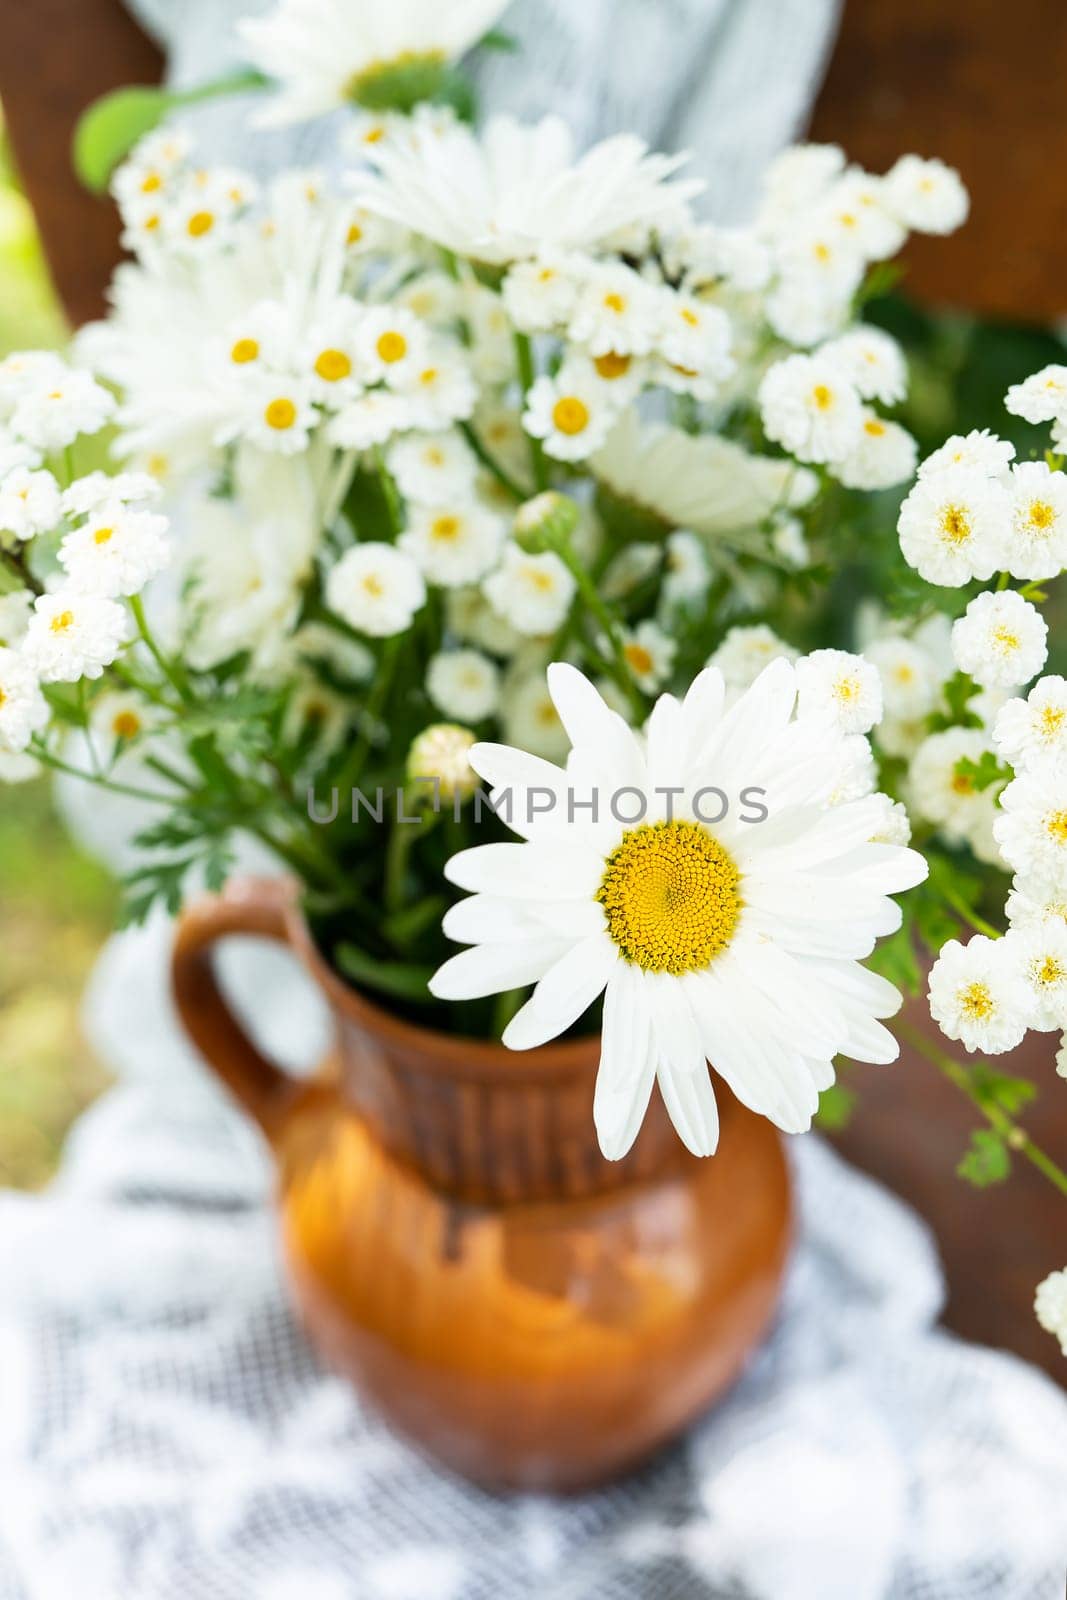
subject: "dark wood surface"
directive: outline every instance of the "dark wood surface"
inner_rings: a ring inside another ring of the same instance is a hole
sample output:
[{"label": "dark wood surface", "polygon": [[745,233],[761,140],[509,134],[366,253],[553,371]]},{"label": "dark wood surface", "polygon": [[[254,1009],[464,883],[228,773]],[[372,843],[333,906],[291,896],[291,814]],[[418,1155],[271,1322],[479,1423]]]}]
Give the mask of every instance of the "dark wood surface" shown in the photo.
[{"label": "dark wood surface", "polygon": [[[1000,0],[848,0],[840,37],[810,131],[813,137],[841,142],[852,158],[881,171],[906,149],[941,156],[961,168],[973,196],[972,219],[953,239],[919,240],[909,249],[909,289],[924,300],[1012,318],[1047,322],[1067,310],[1067,183],[1067,127],[1062,86],[1067,80],[1067,9],[1060,0],[1012,0],[1009,26]],[[906,1057],[895,1067],[855,1071],[862,1107],[839,1145],[849,1157],[899,1191],[931,1221],[942,1247],[951,1286],[946,1321],[966,1336],[1018,1351],[1063,1379],[1067,1364],[1031,1315],[1034,1286],[1048,1270],[1067,1264],[1067,1205],[1021,1160],[1009,1184],[978,1193],[955,1177],[953,1168],[977,1119],[958,1093],[921,1060]],[[110,204],[87,197],[69,173],[69,137],[78,113],[93,98],[117,84],[157,81],[162,63],[117,0],[0,0],[0,91],[21,171],[38,216],[59,292],[75,324],[100,313],[106,282],[118,254],[117,229]],[[1024,1065],[1044,1086],[1027,1122],[1062,1164],[1067,1161],[1067,1085],[1054,1076],[1048,1041]]]}]

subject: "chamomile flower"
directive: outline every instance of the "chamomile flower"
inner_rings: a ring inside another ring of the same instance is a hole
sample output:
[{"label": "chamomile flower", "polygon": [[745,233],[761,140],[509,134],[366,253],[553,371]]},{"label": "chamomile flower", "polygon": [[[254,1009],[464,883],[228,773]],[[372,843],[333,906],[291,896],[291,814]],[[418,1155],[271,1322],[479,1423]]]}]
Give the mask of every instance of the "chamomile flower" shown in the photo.
[{"label": "chamomile flower", "polygon": [[584,265],[580,260],[549,252],[535,259],[517,262],[508,270],[501,287],[501,294],[509,316],[517,329],[527,333],[549,332],[566,326],[573,314]]},{"label": "chamomile flower", "polygon": [[54,528],[60,520],[61,497],[58,485],[51,472],[20,467],[5,476],[0,483],[0,543],[25,541]]},{"label": "chamomile flower", "polygon": [[327,576],[326,599],[328,607],[357,631],[372,637],[387,637],[404,631],[425,602],[426,594],[425,582],[418,566],[409,555],[385,543],[367,542],[350,548]]},{"label": "chamomile flower", "polygon": [[953,435],[940,447],[924,460],[919,469],[919,478],[932,478],[948,468],[969,468],[987,477],[1005,480],[1015,454],[1015,445],[985,429],[971,431],[965,436]]},{"label": "chamomile flower", "polygon": [[593,356],[612,354],[645,355],[651,351],[659,330],[660,306],[655,290],[632,269],[623,265],[590,266],[579,291],[568,329],[570,339],[586,346]]},{"label": "chamomile flower", "polygon": [[900,157],[884,178],[884,187],[887,207],[895,217],[909,229],[926,234],[944,235],[952,232],[966,220],[969,210],[968,194],[957,172],[938,159],[927,159],[911,154]]},{"label": "chamomile flower", "polygon": [[661,593],[668,608],[685,607],[702,600],[708,589],[711,577],[707,551],[702,541],[691,531],[679,528],[667,538],[664,576]]},{"label": "chamomile flower", "polygon": [[861,398],[891,406],[903,401],[907,388],[907,370],[904,355],[896,340],[877,328],[865,326],[854,329],[822,347],[821,354],[837,362],[849,377]]},{"label": "chamomile flower", "polygon": [[429,363],[429,335],[425,325],[409,312],[400,308],[384,307],[370,308],[363,317],[358,330],[357,357],[359,370],[367,382],[383,380],[393,387],[407,387]]},{"label": "chamomile flower", "polygon": [[702,302],[688,295],[665,292],[660,298],[661,320],[655,348],[667,367],[666,379],[676,387],[699,391],[698,398],[710,398],[717,386],[733,374],[736,364],[731,353],[732,332],[728,316],[720,307]]},{"label": "chamomile flower", "polygon": [[45,372],[39,379],[26,385],[11,417],[11,429],[30,446],[45,451],[63,450],[79,436],[95,434],[109,421],[115,410],[114,397],[83,370],[64,368],[60,371]]},{"label": "chamomile flower", "polygon": [[311,389],[307,380],[270,373],[258,374],[242,389],[233,419],[219,431],[218,442],[228,442],[239,435],[262,450],[287,455],[307,450],[311,429],[316,425],[317,415],[311,400]]},{"label": "chamomile flower", "polygon": [[37,598],[22,649],[42,682],[74,682],[81,678],[96,679],[116,658],[129,636],[127,610],[114,600],[100,594],[87,594],[65,588]]},{"label": "chamomile flower", "polygon": [[677,643],[652,620],[645,620],[623,633],[623,653],[630,673],[637,685],[646,693],[654,693],[669,678],[677,650]]},{"label": "chamomile flower", "polygon": [[905,242],[906,231],[888,207],[885,180],[855,167],[849,169],[832,183],[819,202],[819,210],[844,239],[868,261],[882,260],[895,254]]},{"label": "chamomile flower", "polygon": [[778,659],[795,660],[797,653],[766,624],[736,625],[728,631],[721,643],[709,658],[708,665],[720,670],[728,687],[742,690],[750,687],[769,664]]},{"label": "chamomile flower", "polygon": [[326,436],[331,443],[345,450],[363,451],[385,443],[412,426],[413,410],[405,396],[385,389],[375,389],[361,394],[333,415],[326,427]]},{"label": "chamomile flower", "polygon": [[1038,580],[1056,578],[1067,566],[1067,474],[1050,471],[1045,463],[1029,462],[1013,465],[1008,489],[1011,496],[1010,523],[1002,565],[1014,577],[1025,580]]},{"label": "chamomile flower", "polygon": [[438,505],[469,496],[473,489],[477,470],[477,458],[462,436],[455,431],[429,434],[412,434],[393,443],[388,452],[389,468],[404,499],[419,505]]},{"label": "chamomile flower", "polygon": [[576,588],[575,579],[561,559],[554,553],[528,554],[514,543],[506,545],[500,568],[483,582],[483,590],[493,608],[522,635],[536,637],[554,632],[563,621],[573,600]]},{"label": "chamomile flower", "polygon": [[928,991],[931,1014],[947,1038],[960,1041],[968,1051],[998,1054],[1014,1049],[1022,1041],[1027,1027],[1028,995],[1007,942],[974,935],[965,946],[955,939],[946,942],[931,970]]},{"label": "chamomile flower", "polygon": [[476,582],[496,567],[505,535],[505,525],[497,515],[473,501],[433,507],[416,506],[410,511],[408,527],[398,540],[398,547],[414,559],[421,572],[431,582],[447,588],[462,587]]},{"label": "chamomile flower", "polygon": [[1067,365],[1049,364],[1022,382],[1011,386],[1005,398],[1006,409],[1034,424],[1059,420],[1067,416]]},{"label": "chamomile flower", "polygon": [[1012,688],[1029,681],[1039,673],[1046,660],[1048,627],[1037,608],[1013,590],[983,592],[970,602],[964,615],[954,623],[952,631],[953,656],[959,669],[971,675],[977,683],[988,688]]},{"label": "chamomile flower", "polygon": [[758,401],[766,434],[801,461],[819,463],[838,461],[849,455],[860,441],[863,421],[862,403],[854,386],[837,363],[820,356],[792,355],[770,367],[759,386]]},{"label": "chamomile flower", "polygon": [[13,755],[24,751],[33,737],[46,726],[50,715],[48,704],[40,689],[37,674],[29,659],[12,649],[0,644],[0,752]]},{"label": "chamomile flower", "polygon": [[864,648],[863,655],[877,669],[881,682],[885,711],[888,716],[906,722],[918,721],[932,710],[940,688],[941,674],[929,654],[912,640],[898,635],[887,635]]},{"label": "chamomile flower", "polygon": [[921,475],[903,503],[898,522],[898,533],[905,560],[928,582],[944,586],[961,586],[976,578],[986,582],[997,568],[1009,513],[1009,498],[1003,486],[975,467],[958,464],[931,475]]},{"label": "chamomile flower", "polygon": [[863,277],[864,259],[854,240],[843,236],[841,232],[829,219],[817,215],[797,220],[779,238],[777,244],[778,265],[783,283],[798,289],[826,307],[835,309],[844,315]]},{"label": "chamomile flower", "polygon": [[338,299],[307,332],[303,345],[301,366],[307,378],[310,399],[330,410],[335,410],[356,396],[363,387],[359,364],[358,338],[363,313],[354,301]]},{"label": "chamomile flower", "polygon": [[1048,919],[1044,924],[1012,928],[1005,940],[1006,947],[1020,974],[1028,997],[1027,1026],[1039,1032],[1062,1031],[1067,1025],[1067,924]]},{"label": "chamomile flower", "polygon": [[1051,1274],[1037,1287],[1034,1304],[1036,1317],[1040,1326],[1059,1340],[1063,1353],[1067,1356],[1067,1267]]},{"label": "chamomile flower", "polygon": [[458,358],[454,350],[443,345],[430,346],[425,365],[413,372],[409,379],[397,383],[407,402],[413,427],[430,431],[446,429],[457,420],[466,420],[472,415],[477,397],[477,389],[472,372],[466,363]]},{"label": "chamomile flower", "polygon": [[994,806],[991,792],[979,790],[967,769],[967,764],[978,764],[990,745],[984,729],[953,727],[927,736],[913,754],[908,775],[909,807],[914,814],[936,824],[950,842],[964,842],[982,826],[986,813]]},{"label": "chamomile flower", "polygon": [[1014,877],[1005,908],[1006,918],[1013,928],[1022,930],[1054,924],[1067,928],[1067,884],[1050,883],[1046,877],[1029,874],[1019,874]]},{"label": "chamomile flower", "polygon": [[167,518],[149,512],[135,511],[116,503],[103,506],[84,523],[66,534],[59,548],[58,559],[75,589],[112,598],[136,595],[166,566],[170,553]]},{"label": "chamomile flower", "polygon": [[799,716],[826,716],[842,734],[862,734],[868,732],[881,718],[883,706],[881,681],[876,667],[861,656],[835,649],[821,649],[801,658],[796,665]]},{"label": "chamomile flower", "polygon": [[60,383],[69,375],[69,369],[60,356],[50,351],[13,351],[0,360],[0,414],[9,417],[26,395]]},{"label": "chamomile flower", "polygon": [[152,502],[159,498],[162,491],[159,481],[147,472],[122,472],[113,476],[102,471],[96,471],[78,479],[63,492],[62,506],[65,513],[76,516],[90,514],[110,503],[122,505]]},{"label": "chamomile flower", "polygon": [[567,461],[583,460],[598,450],[605,441],[616,413],[601,384],[594,383],[588,377],[571,373],[564,367],[556,377],[539,377],[528,392],[523,424],[529,434],[544,441],[545,452],[556,459]]},{"label": "chamomile flower", "polygon": [[1015,872],[1025,875],[1040,874],[1057,886],[1067,884],[1067,766],[1061,760],[1037,763],[1019,772],[999,795],[1000,810],[995,825],[995,836],[1003,857]]},{"label": "chamomile flower", "polygon": [[846,487],[863,490],[883,489],[908,481],[914,475],[917,457],[917,442],[901,425],[878,416],[872,409],[864,408],[859,441],[853,450],[834,466],[834,474]]},{"label": "chamomile flower", "polygon": [[[896,1012],[900,997],[893,987],[860,966],[879,935],[899,925],[900,911],[886,897],[923,877],[926,864],[911,851],[867,843],[874,812],[865,802],[826,811],[827,770],[838,737],[817,722],[790,722],[796,691],[792,667],[783,661],[772,666],[731,711],[724,711],[725,684],[714,668],[701,673],[683,703],[663,695],[652,713],[646,739],[632,732],[578,671],[558,663],[549,669],[550,690],[573,747],[566,772],[505,746],[476,745],[471,762],[493,789],[513,791],[513,825],[526,842],[476,847],[451,859],[445,875],[474,896],[447,913],[445,933],[470,948],[440,968],[430,986],[440,998],[474,997],[534,982],[536,989],[503,1034],[509,1048],[531,1049],[568,1030],[603,993],[606,1010],[593,1114],[602,1150],[610,1159],[624,1156],[638,1133],[656,1080],[680,1136],[692,1153],[708,1155],[718,1144],[718,1118],[708,1061],[744,1102],[791,1132],[807,1128],[838,1053],[880,1060],[896,1057],[896,1042],[876,1019]],[[712,781],[727,793],[759,778],[765,786],[771,821],[747,826],[738,810],[711,824],[702,820],[702,790]],[[611,801],[623,792],[645,800],[640,820],[619,820]],[[560,801],[543,818],[524,805],[525,796],[544,786]],[[568,791],[593,799],[585,773],[595,773],[596,816],[568,807]]]},{"label": "chamomile flower", "polygon": [[441,651],[431,658],[427,673],[427,692],[437,707],[446,715],[466,723],[477,723],[492,715],[500,704],[500,675],[498,667],[490,658],[476,650],[463,648]]},{"label": "chamomile flower", "polygon": [[109,766],[125,748],[151,730],[154,720],[151,706],[135,692],[123,690],[108,690],[93,699],[89,717],[89,733],[92,746],[97,759]]},{"label": "chamomile flower", "polygon": [[1057,675],[1046,675],[1035,684],[1025,699],[1016,697],[1008,700],[997,713],[993,728],[993,740],[997,750],[1005,759],[1018,767],[1023,767],[1047,757],[1067,755],[1067,680]]}]

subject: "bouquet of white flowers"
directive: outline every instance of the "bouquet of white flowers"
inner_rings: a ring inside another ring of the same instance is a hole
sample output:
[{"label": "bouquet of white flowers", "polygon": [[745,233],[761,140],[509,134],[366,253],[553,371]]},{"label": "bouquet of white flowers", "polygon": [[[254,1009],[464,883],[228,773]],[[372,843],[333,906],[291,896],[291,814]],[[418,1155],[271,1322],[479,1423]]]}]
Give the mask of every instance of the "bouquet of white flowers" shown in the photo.
[{"label": "bouquet of white flowers", "polygon": [[[0,365],[0,760],[11,778],[40,761],[152,804],[129,889],[132,916],[227,876],[236,837],[252,834],[298,877],[321,950],[350,980],[442,1029],[530,1049],[574,1028],[603,1029],[594,1120],[606,1156],[628,1151],[657,1082],[682,1140],[699,1155],[715,1151],[718,1123],[708,1060],[742,1101],[792,1133],[808,1127],[841,1057],[888,1062],[898,1043],[883,1023],[919,979],[915,934],[937,958],[929,983],[934,1016],[948,1036],[988,1055],[1067,1022],[1067,683],[1045,676],[1019,700],[1047,659],[1042,587],[1067,566],[1067,487],[1059,456],[1012,465],[1012,447],[988,433],[953,439],[924,463],[899,515],[890,491],[915,477],[916,442],[895,417],[908,381],[902,348],[862,315],[910,230],[948,233],[968,212],[961,180],[940,162],[905,156],[883,177],[850,166],[836,147],[795,147],[772,164],[751,225],[724,229],[696,219],[699,180],[625,135],[578,154],[560,121],[467,123],[453,62],[500,8],[471,6],[456,36],[413,51],[401,24],[372,61],[285,43],[315,36],[293,0],[248,30],[259,67],[286,80],[271,115],[303,115],[354,101],[349,171],[288,170],[263,187],[245,172],[204,166],[180,131],[151,133],[113,179],[132,261],[117,272],[110,317],[80,334],[73,369],[51,356],[19,355]],[[964,1171],[986,1182],[1020,1149],[1067,1192],[1067,1177],[1014,1123],[1029,1086],[958,1062],[918,1031],[913,1038],[972,1098],[985,1119]],[[1011,391],[1011,407],[1067,431],[1067,369],[1049,369]],[[120,475],[82,474],[85,436],[106,426]],[[1006,938],[991,924],[1013,869]]]}]

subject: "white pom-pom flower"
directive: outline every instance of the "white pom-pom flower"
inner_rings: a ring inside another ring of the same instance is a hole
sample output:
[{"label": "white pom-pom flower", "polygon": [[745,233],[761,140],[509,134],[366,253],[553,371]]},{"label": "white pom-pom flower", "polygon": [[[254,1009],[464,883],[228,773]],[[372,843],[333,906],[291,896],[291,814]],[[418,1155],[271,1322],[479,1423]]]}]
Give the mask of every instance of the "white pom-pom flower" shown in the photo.
[{"label": "white pom-pom flower", "polygon": [[903,503],[898,522],[898,533],[905,560],[928,582],[944,586],[960,586],[976,579],[987,581],[996,569],[1001,556],[1010,503],[1005,488],[977,468],[952,465],[933,475],[921,475]]},{"label": "white pom-pom flower", "polygon": [[44,728],[49,718],[49,707],[40,689],[37,675],[29,661],[20,653],[0,645],[0,751],[9,754],[18,754],[25,750],[33,736]]},{"label": "white pom-pom flower", "polygon": [[1067,755],[1067,680],[1057,675],[1047,675],[1038,681],[1025,699],[1013,696],[998,710],[993,729],[993,742],[999,753],[1008,761],[1020,768],[1046,757]]},{"label": "white pom-pom flower", "polygon": [[824,356],[792,355],[770,367],[760,384],[758,398],[765,431],[769,437],[803,462],[832,463],[849,455],[859,444],[863,420],[863,410],[858,391],[840,366]]},{"label": "white pom-pom flower", "polygon": [[1022,1040],[1027,1029],[1028,997],[1018,967],[1005,940],[976,935],[965,945],[954,939],[945,943],[931,970],[929,981],[929,1001],[932,1016],[947,1037],[961,1042],[969,1052],[1002,1053],[1015,1048]]},{"label": "white pom-pom flower", "polygon": [[927,234],[944,235],[952,232],[966,220],[969,210],[968,194],[957,172],[938,159],[924,159],[912,153],[899,158],[884,179],[886,202],[893,215],[909,229]]},{"label": "white pom-pom flower", "polygon": [[405,630],[426,600],[426,586],[420,570],[410,556],[386,543],[370,542],[351,547],[330,572],[326,584],[326,600],[329,608],[356,630],[373,637],[392,636]]},{"label": "white pom-pom flower", "polygon": [[116,658],[129,635],[129,619],[124,607],[105,595],[80,593],[68,588],[38,597],[22,648],[42,682],[74,682],[81,678],[96,679]]},{"label": "white pom-pom flower", "polygon": [[861,656],[837,649],[821,649],[801,658],[796,667],[800,715],[827,716],[840,732],[846,734],[865,734],[880,720],[883,708],[882,686],[877,668]]},{"label": "white pom-pom flower", "polygon": [[552,633],[562,622],[574,597],[576,586],[573,576],[560,558],[552,552],[528,554],[515,544],[508,544],[500,568],[483,582],[484,593],[495,611],[523,635],[536,636]]},{"label": "white pom-pom flower", "polygon": [[977,683],[987,688],[1012,688],[1029,681],[1038,674],[1046,661],[1048,626],[1037,608],[1013,590],[983,592],[970,602],[964,615],[954,623],[952,631],[953,656],[960,670],[971,675]]}]

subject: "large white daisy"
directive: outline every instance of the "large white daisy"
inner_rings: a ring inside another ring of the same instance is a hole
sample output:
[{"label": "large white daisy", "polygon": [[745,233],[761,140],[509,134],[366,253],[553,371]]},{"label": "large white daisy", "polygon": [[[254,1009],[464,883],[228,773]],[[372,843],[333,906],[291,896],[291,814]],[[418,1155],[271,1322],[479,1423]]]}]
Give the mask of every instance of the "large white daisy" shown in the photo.
[{"label": "large white daisy", "polygon": [[258,119],[264,127],[307,120],[359,99],[366,85],[390,71],[443,65],[463,54],[489,30],[507,4],[505,0],[391,0],[282,0],[267,15],[237,24],[252,63],[277,83],[278,91]]},{"label": "large white daisy", "polygon": [[[928,870],[921,856],[907,848],[871,842],[884,811],[878,795],[831,806],[843,737],[819,717],[796,717],[796,677],[790,662],[773,662],[728,711],[723,675],[712,667],[699,674],[682,703],[668,694],[659,698],[643,735],[635,733],[574,667],[558,663],[549,668],[550,691],[572,747],[565,770],[507,746],[479,743],[469,757],[522,843],[494,843],[463,851],[449,862],[447,878],[473,894],[446,914],[445,932],[470,947],[441,966],[430,986],[444,1000],[479,997],[533,983],[533,994],[507,1027],[503,1042],[516,1050],[537,1047],[567,1030],[604,994],[603,1041],[593,1111],[601,1148],[610,1159],[623,1156],[637,1135],[656,1079],[674,1124],[690,1151],[710,1155],[718,1142],[718,1116],[707,1061],[742,1101],[792,1133],[808,1128],[838,1053],[869,1061],[893,1060],[897,1041],[876,1019],[894,1014],[901,1000],[894,987],[859,964],[902,917],[888,896],[920,882]],[[763,821],[749,793],[762,790]]]},{"label": "large white daisy", "polygon": [[635,224],[647,228],[679,222],[689,199],[703,187],[701,181],[672,179],[685,157],[651,154],[643,141],[627,134],[602,140],[576,159],[572,132],[560,118],[550,116],[528,126],[509,116],[495,116],[480,135],[459,124],[433,141],[383,143],[373,154],[377,172],[358,181],[358,201],[361,206],[463,256],[498,265],[531,258],[546,250],[597,249],[610,235]]}]

